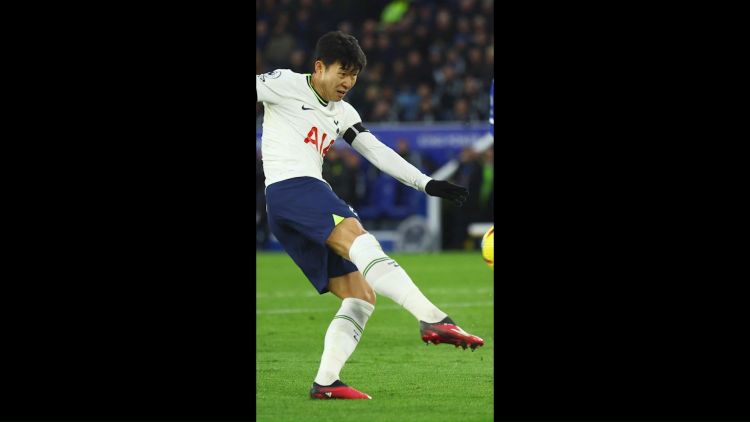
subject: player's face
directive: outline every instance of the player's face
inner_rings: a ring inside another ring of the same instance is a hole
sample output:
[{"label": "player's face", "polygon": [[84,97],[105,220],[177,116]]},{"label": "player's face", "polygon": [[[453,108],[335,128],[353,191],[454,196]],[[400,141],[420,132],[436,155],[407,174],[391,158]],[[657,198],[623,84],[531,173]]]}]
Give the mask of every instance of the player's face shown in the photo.
[{"label": "player's face", "polygon": [[343,70],[339,62],[335,62],[329,66],[325,66],[320,60],[316,64],[316,71],[319,75],[320,88],[322,89],[321,95],[325,96],[325,99],[329,101],[340,101],[356,83],[359,72],[355,69],[351,69]]}]

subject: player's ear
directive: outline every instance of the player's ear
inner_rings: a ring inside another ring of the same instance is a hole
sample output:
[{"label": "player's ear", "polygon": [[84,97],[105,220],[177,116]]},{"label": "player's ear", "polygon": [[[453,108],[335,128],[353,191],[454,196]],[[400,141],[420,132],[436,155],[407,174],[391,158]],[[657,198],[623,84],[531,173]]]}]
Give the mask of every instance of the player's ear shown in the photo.
[{"label": "player's ear", "polygon": [[325,68],[325,66],[321,60],[316,60],[314,64],[314,69],[315,73],[322,72],[324,72]]}]

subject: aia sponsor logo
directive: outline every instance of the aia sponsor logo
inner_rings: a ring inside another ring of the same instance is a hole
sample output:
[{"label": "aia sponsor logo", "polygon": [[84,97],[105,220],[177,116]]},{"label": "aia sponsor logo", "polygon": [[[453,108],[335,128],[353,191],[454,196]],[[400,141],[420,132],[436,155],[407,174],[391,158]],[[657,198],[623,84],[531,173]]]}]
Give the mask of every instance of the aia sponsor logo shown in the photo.
[{"label": "aia sponsor logo", "polygon": [[335,139],[331,137],[331,141],[327,146],[323,147],[328,136],[326,133],[321,131],[322,137],[319,139],[318,128],[313,126],[308,133],[306,138],[304,139],[304,143],[313,145],[324,158],[327,152],[334,143]]}]

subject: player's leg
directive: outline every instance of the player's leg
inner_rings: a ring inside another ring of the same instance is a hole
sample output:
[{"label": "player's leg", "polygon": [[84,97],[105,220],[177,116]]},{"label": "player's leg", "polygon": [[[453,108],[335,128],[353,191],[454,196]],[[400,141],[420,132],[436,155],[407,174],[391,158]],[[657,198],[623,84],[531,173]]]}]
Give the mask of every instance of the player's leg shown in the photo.
[{"label": "player's leg", "polygon": [[[320,294],[333,290],[336,295],[342,298],[342,304],[329,326],[324,342],[325,346],[319,375],[309,393],[312,398],[326,399],[330,398],[365,399],[370,397],[347,386],[338,379],[338,372],[354,349],[370,314],[374,308],[374,293],[358,273],[356,266],[333,252],[325,243],[333,228],[346,217],[355,215],[353,210],[336,196],[325,182],[311,178],[295,178],[273,184],[266,189],[270,228],[285,250]],[[351,331],[358,329],[358,334],[355,339]]]},{"label": "player's leg", "polygon": [[376,292],[393,300],[414,315],[419,321],[436,322],[443,320],[447,315],[430,302],[421,292],[402,268],[385,254],[374,236],[366,232],[358,220],[354,218],[347,218],[336,226],[329,237],[327,243],[334,251],[355,264],[364,277],[373,287]]},{"label": "player's leg", "polygon": [[376,304],[376,296],[375,292],[359,271],[355,271],[342,276],[330,278],[328,286],[329,291],[341,299],[344,300],[348,298],[355,298],[361,301],[365,301],[373,306]]},{"label": "player's leg", "polygon": [[473,348],[483,345],[483,340],[462,330],[442,311],[426,298],[404,270],[393,260],[384,253],[375,237],[367,233],[356,218],[346,218],[336,226],[329,236],[326,243],[333,251],[354,263],[368,283],[372,286],[375,292],[391,299],[406,309],[419,320],[423,341],[427,342],[431,341],[436,344],[441,342]]},{"label": "player's leg", "polygon": [[354,267],[355,271],[341,276],[330,278],[328,286],[329,291],[342,299],[342,304],[333,319],[325,335],[324,348],[319,369],[310,392],[312,398],[327,399],[325,398],[369,399],[370,396],[348,386],[340,381],[340,372],[344,365],[355,349],[360,340],[367,322],[374,309],[375,301],[375,293],[358,271]]}]

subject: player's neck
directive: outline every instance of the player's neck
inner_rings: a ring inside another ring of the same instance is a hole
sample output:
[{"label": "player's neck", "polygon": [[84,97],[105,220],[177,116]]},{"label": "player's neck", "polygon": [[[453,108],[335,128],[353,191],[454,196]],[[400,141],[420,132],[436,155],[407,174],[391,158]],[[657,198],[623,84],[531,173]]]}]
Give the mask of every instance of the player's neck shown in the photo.
[{"label": "player's neck", "polygon": [[321,88],[320,89],[320,84],[317,78],[317,74],[312,72],[311,77],[311,85],[313,89],[317,94],[320,98],[327,102],[330,101],[324,97],[321,93],[323,92]]}]

